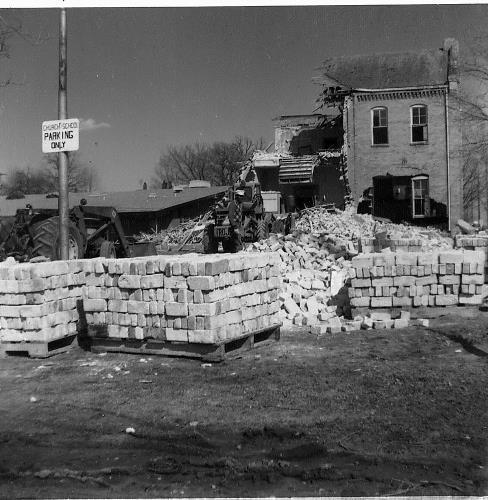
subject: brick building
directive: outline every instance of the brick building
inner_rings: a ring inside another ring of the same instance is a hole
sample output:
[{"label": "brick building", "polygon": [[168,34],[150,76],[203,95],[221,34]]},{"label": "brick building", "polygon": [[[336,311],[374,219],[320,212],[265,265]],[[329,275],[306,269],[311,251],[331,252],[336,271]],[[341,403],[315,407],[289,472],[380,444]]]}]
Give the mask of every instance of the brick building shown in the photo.
[{"label": "brick building", "polygon": [[323,87],[319,100],[325,110],[336,109],[343,116],[344,141],[342,150],[347,168],[347,178],[353,201],[357,204],[365,191],[374,185],[373,202],[377,213],[393,219],[445,224],[452,230],[457,218],[462,218],[462,142],[461,125],[456,97],[459,91],[458,44],[454,39],[446,39],[443,48],[412,53],[384,54],[332,58],[323,62],[315,81]]}]

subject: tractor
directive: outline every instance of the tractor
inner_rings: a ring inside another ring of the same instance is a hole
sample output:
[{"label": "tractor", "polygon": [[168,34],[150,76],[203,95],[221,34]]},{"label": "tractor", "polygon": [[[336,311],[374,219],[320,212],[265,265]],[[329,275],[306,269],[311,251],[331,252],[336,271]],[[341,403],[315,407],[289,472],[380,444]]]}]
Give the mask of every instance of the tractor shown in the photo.
[{"label": "tractor", "polygon": [[268,237],[273,220],[272,215],[265,213],[260,185],[257,181],[248,182],[242,181],[228,190],[227,194],[214,206],[211,216],[206,222],[202,241],[204,253],[217,253],[221,241],[224,252],[235,253],[242,249],[243,242],[254,242]]},{"label": "tractor", "polygon": [[[156,249],[153,243],[136,243],[130,238],[125,235],[119,214],[115,208],[111,207],[88,206],[83,198],[78,206],[73,207],[69,212],[68,231],[68,247],[69,259],[100,257],[114,258],[156,254]],[[14,220],[4,221],[0,226],[0,258],[4,259],[9,256],[14,256],[17,260],[24,261],[39,257],[57,261],[60,257],[59,250],[59,218],[57,209],[35,209],[28,204],[25,209],[18,209]]]}]

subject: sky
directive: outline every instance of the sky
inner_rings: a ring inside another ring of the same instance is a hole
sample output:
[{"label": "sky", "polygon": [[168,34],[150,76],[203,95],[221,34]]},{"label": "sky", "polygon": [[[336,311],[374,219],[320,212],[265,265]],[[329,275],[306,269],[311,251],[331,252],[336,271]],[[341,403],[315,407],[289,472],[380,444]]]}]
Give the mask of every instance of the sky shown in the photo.
[{"label": "sky", "polygon": [[[96,170],[102,192],[139,189],[144,181],[150,181],[159,158],[169,145],[184,145],[198,142],[231,141],[236,135],[271,143],[274,135],[272,118],[282,115],[313,113],[320,89],[311,81],[324,57],[381,52],[411,51],[441,47],[444,38],[455,37],[465,49],[484,33],[488,24],[488,5],[459,5],[333,6],[138,8],[67,8],[68,50],[68,118],[79,118],[82,124],[79,153],[83,161]],[[37,168],[43,160],[41,145],[41,123],[58,117],[58,41],[59,9],[0,9],[0,15],[6,19],[13,16],[21,20],[27,38],[17,37],[11,41],[10,59],[0,59],[0,81],[9,78],[14,83],[0,89],[0,172],[8,172],[13,168]]]}]

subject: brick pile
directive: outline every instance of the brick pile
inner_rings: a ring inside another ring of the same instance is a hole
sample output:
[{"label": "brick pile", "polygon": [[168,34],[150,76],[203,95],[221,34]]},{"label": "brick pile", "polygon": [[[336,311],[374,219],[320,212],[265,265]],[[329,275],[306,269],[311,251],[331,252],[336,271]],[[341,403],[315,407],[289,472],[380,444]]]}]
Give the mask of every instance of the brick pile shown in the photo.
[{"label": "brick pile", "polygon": [[85,282],[85,261],[57,261],[34,264],[12,264],[5,262],[0,265],[0,341],[4,343],[9,342],[41,342],[45,343],[60,339],[77,333],[78,313],[78,304],[81,300],[82,288]]},{"label": "brick pile", "polygon": [[352,277],[349,292],[351,307],[383,308],[396,307],[440,306],[481,304],[485,295],[484,280],[484,252],[475,251],[451,250],[449,251],[409,253],[405,252],[388,252],[361,254],[352,258]]},{"label": "brick pile", "polygon": [[157,256],[132,259],[100,259],[95,261],[93,273],[87,277],[87,282],[83,292],[83,304],[90,335],[142,339],[150,338],[171,341],[195,343],[215,343],[236,338],[279,323],[279,306],[278,297],[280,285],[278,258],[274,253],[256,254],[242,254],[206,255]]}]

